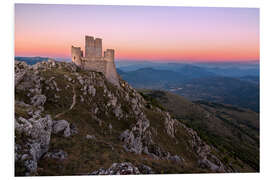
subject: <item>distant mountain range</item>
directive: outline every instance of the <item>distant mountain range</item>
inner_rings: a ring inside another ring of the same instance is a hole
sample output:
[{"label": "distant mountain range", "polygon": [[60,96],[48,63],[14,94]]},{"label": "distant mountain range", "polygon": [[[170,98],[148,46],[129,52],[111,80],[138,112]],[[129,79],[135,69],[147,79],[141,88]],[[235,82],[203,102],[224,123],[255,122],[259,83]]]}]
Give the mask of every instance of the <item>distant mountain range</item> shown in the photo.
[{"label": "distant mountain range", "polygon": [[[49,57],[38,57],[40,56],[32,57],[23,57],[17,56],[16,55],[15,60],[22,61],[23,61],[30,65],[33,65],[39,62],[45,61],[49,61],[47,60],[51,58]],[[63,62],[71,62],[71,59],[67,58],[52,58],[55,60]]]},{"label": "distant mountain range", "polygon": [[22,61],[23,61],[30,65],[36,64],[36,63],[44,61],[48,61],[49,58],[47,57],[40,57],[36,56],[38,57],[15,57],[15,60]]},{"label": "distant mountain range", "polygon": [[148,68],[142,68],[132,71],[125,71],[125,70],[139,67],[136,65],[127,67],[119,68],[118,72],[121,77],[132,85],[133,87],[141,89],[154,89],[167,90],[183,96],[193,101],[199,100],[203,100],[233,105],[251,109],[259,113],[259,69],[255,67],[250,68],[242,67],[230,67],[226,68],[218,67],[213,68],[196,66],[188,64],[175,64],[173,66],[166,64],[167,65]]},{"label": "distant mountain range", "polygon": [[250,75],[255,76],[259,76],[259,64],[254,63],[253,61],[249,63],[195,63],[166,63],[144,62],[136,62],[138,63],[132,62],[127,63],[116,61],[116,65],[118,69],[122,69],[121,70],[126,72],[133,71],[145,68],[153,68],[157,70],[167,70],[179,72],[190,70],[191,73],[197,73],[197,72],[201,73],[202,71],[222,76],[235,77],[247,76]]}]

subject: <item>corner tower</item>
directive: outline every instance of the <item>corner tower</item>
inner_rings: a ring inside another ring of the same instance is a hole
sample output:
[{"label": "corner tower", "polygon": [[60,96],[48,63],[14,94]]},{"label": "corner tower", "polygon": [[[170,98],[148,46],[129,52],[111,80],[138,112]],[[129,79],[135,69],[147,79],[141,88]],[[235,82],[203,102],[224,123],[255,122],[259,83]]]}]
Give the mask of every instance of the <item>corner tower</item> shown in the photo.
[{"label": "corner tower", "polygon": [[76,65],[80,66],[82,64],[82,60],[83,52],[80,47],[76,47],[72,46],[71,49],[71,53],[72,63],[73,61]]},{"label": "corner tower", "polygon": [[119,76],[116,70],[115,64],[114,61],[114,50],[112,49],[107,49],[104,53],[104,59],[106,62],[105,76],[110,82],[118,86],[119,86]]},{"label": "corner tower", "polygon": [[114,62],[114,50],[112,49],[107,49],[104,53],[104,60],[106,60],[108,62]]}]

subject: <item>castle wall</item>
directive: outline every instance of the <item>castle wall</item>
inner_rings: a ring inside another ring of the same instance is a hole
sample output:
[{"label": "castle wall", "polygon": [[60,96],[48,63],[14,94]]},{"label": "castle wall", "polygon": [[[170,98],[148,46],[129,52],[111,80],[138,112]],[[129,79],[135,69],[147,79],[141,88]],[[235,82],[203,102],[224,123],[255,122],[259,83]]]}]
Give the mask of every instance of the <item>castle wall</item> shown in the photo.
[{"label": "castle wall", "polygon": [[77,65],[81,65],[81,59],[82,55],[81,57],[82,52],[80,47],[76,47],[72,46],[71,48],[71,52],[72,62],[73,62]]},{"label": "castle wall", "polygon": [[99,72],[103,73],[107,80],[113,84],[119,86],[119,78],[118,74],[116,70],[114,61],[109,62],[104,60],[88,61],[86,60],[88,59],[83,58],[83,66],[85,69]]},{"label": "castle wall", "polygon": [[104,75],[106,72],[106,70],[107,62],[102,60],[93,60],[91,61],[84,61],[84,64],[83,65],[85,69],[91,70],[99,72],[102,72]]}]

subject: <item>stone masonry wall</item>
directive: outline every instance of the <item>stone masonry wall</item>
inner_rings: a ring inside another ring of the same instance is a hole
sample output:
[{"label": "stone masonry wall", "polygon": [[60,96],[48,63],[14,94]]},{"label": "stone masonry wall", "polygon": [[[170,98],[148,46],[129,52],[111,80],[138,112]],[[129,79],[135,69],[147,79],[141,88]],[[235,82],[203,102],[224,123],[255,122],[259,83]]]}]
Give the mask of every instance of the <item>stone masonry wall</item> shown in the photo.
[{"label": "stone masonry wall", "polygon": [[100,72],[102,72],[105,76],[107,63],[106,61],[96,60],[98,61],[84,61],[83,66],[86,69],[95,71]]}]

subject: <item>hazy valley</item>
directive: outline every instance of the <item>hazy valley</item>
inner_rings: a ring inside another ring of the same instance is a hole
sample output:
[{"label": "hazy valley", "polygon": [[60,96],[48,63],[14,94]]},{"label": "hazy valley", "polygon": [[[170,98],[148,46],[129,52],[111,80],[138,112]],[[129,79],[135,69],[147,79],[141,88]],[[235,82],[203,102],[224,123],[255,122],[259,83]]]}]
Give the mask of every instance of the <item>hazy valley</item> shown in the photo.
[{"label": "hazy valley", "polygon": [[145,66],[140,65],[118,66],[118,72],[123,79],[130,83],[133,87],[141,89],[148,89],[163,90],[172,92],[185,97],[192,101],[202,100],[232,105],[241,107],[248,108],[259,113],[259,69],[258,64],[231,64],[227,65],[219,64],[215,64],[210,67],[205,65],[177,64],[178,63],[168,64],[163,63],[150,65],[146,63]]}]

